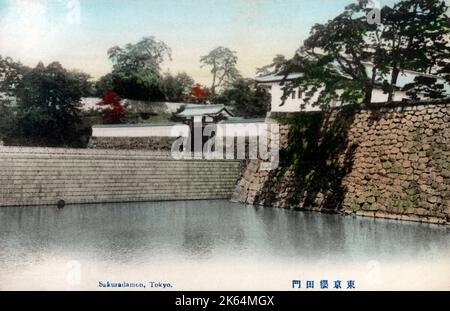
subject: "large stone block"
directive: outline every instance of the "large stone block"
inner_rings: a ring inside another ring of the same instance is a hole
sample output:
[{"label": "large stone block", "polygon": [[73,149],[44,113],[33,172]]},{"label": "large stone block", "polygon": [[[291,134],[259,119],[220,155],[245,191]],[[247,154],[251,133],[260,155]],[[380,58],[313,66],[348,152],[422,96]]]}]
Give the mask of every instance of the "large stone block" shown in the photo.
[{"label": "large stone block", "polygon": [[[340,179],[329,180],[322,191],[330,196],[329,201],[326,194],[322,201],[332,205],[330,210],[347,213],[364,210],[361,214],[379,217],[439,223],[448,223],[450,216],[450,106],[448,98],[447,100],[411,104],[403,103],[392,104],[384,107],[357,110],[350,124],[346,137],[341,143],[347,144],[340,149],[337,171],[341,169],[346,172]],[[314,200],[308,199],[308,195],[297,195],[295,201],[287,193],[315,193],[318,184],[310,183],[299,183],[301,189],[282,183],[277,187],[267,188],[259,194],[258,198],[253,198],[252,203],[259,204],[270,202],[269,197],[279,198],[282,202],[277,202],[276,206],[296,205],[305,209],[320,210],[322,206],[307,206],[306,202],[314,204]],[[328,122],[326,128],[332,128],[334,120],[339,120],[340,110],[333,110],[330,117],[323,118]],[[317,180],[326,180],[333,171],[324,169],[321,176],[315,176]],[[345,152],[353,145],[357,146],[348,161]],[[364,191],[368,186],[373,188],[369,195]],[[321,158],[311,160],[319,166]],[[259,180],[258,187],[262,189],[263,180]],[[338,200],[332,193],[341,193]],[[268,179],[274,179],[275,173],[270,175]],[[291,160],[301,162],[301,158]],[[299,177],[295,176],[293,185]],[[336,148],[331,143],[329,148]],[[323,152],[331,153],[331,149]],[[321,137],[328,133],[322,132]]]}]

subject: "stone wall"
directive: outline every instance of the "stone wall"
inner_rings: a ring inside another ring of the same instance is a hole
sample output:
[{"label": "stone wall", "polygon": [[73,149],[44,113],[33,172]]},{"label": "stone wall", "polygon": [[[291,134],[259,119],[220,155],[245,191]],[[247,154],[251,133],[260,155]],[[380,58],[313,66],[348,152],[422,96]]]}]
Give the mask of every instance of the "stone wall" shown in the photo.
[{"label": "stone wall", "polygon": [[176,137],[91,137],[90,142],[89,140],[88,148],[95,149],[113,149],[136,150],[163,151],[170,151],[173,143],[176,139]]},{"label": "stone wall", "polygon": [[246,203],[369,216],[448,224],[450,219],[450,100],[413,103],[392,103],[388,105],[352,106],[323,113],[308,113],[278,117],[281,124],[281,157],[279,169],[271,172],[259,171],[259,160],[248,161],[232,200]]},{"label": "stone wall", "polygon": [[55,204],[61,199],[68,203],[121,202],[132,201],[221,199],[229,199],[233,191],[240,172],[240,163],[236,161],[172,160],[168,154],[139,151],[48,149],[34,148],[20,148],[0,147],[0,206]]}]

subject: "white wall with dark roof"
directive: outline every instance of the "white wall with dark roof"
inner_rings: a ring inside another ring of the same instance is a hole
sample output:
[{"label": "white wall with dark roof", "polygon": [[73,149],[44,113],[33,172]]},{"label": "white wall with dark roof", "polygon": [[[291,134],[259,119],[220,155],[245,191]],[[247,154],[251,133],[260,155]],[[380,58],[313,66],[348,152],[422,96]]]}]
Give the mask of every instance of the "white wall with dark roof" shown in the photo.
[{"label": "white wall with dark roof", "polygon": [[[316,93],[311,99],[309,104],[304,101],[304,94],[299,97],[299,88],[294,89],[295,93],[294,95],[291,94],[283,103],[282,99],[283,93],[283,87],[278,82],[274,82],[270,84],[271,102],[271,112],[288,112],[311,111],[319,111],[322,109],[318,106],[313,106],[312,103],[317,101],[318,96]],[[388,99],[388,94],[384,93],[382,89],[377,88],[372,91],[372,103],[386,102]],[[402,91],[396,91],[394,94],[394,101],[401,101],[404,99],[408,99],[406,92]],[[331,105],[332,107],[336,107],[341,104],[337,102]],[[422,100],[426,98],[422,96]]]},{"label": "white wall with dark roof", "polygon": [[[189,126],[184,124],[169,124],[153,125],[138,124],[134,125],[96,125],[92,127],[92,137],[181,137],[179,136],[188,137],[189,133]],[[239,137],[244,136],[249,137],[262,135],[263,131],[267,130],[268,124],[262,119],[255,119],[247,121],[243,120],[236,120],[236,122],[222,122],[214,125],[217,138],[218,137]]]},{"label": "white wall with dark roof", "polygon": [[[284,86],[280,85],[279,82],[273,82],[270,87],[271,99],[271,112],[288,112],[311,111],[319,111],[321,110],[320,106],[313,105],[313,103],[316,103],[318,99],[318,93],[317,91],[307,103],[305,100],[305,92],[300,92],[299,88],[295,88],[288,98],[283,102],[282,97],[284,92],[283,89]],[[337,107],[338,103],[331,105]]]},{"label": "white wall with dark roof", "polygon": [[[322,108],[311,104],[317,102],[318,94],[315,94],[306,104],[304,94],[299,94],[299,88],[294,89],[292,94],[286,98],[284,103],[282,99],[284,93],[283,89],[284,85],[280,84],[284,80],[290,81],[301,78],[302,74],[300,73],[291,73],[286,77],[282,75],[275,75],[259,76],[254,79],[259,83],[268,86],[271,94],[271,112],[288,112],[311,111],[318,111]],[[430,75],[408,70],[405,70],[399,74],[397,81],[397,87],[402,88],[409,83],[413,83],[415,78],[419,76],[425,76],[435,78],[437,79],[437,83],[444,85],[444,93],[448,96],[450,96],[450,84],[440,77]],[[372,93],[372,102],[376,103],[388,101],[388,94],[386,94],[379,88],[375,88]],[[394,101],[401,101],[408,98],[405,91],[396,91],[394,94]],[[371,64],[365,64],[369,76],[370,78],[372,73]],[[391,75],[387,75],[382,79],[390,81]],[[330,106],[335,107],[341,105],[341,103],[337,102]],[[423,96],[418,97],[422,99],[427,99]]]}]

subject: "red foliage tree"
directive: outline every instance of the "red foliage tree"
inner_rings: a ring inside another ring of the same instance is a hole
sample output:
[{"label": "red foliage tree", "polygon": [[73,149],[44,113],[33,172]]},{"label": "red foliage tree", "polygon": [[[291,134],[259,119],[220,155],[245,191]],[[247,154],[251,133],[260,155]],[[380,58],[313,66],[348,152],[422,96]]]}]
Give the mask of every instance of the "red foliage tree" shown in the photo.
[{"label": "red foliage tree", "polygon": [[121,103],[120,97],[113,91],[109,89],[106,93],[102,101],[99,102],[95,105],[99,106],[104,107],[101,111],[103,120],[105,124],[114,124],[121,123],[125,115],[125,107]]},{"label": "red foliage tree", "polygon": [[205,87],[202,87],[200,84],[196,83],[191,92],[190,97],[191,101],[192,101],[199,104],[206,104],[208,100],[211,95],[210,91]]}]

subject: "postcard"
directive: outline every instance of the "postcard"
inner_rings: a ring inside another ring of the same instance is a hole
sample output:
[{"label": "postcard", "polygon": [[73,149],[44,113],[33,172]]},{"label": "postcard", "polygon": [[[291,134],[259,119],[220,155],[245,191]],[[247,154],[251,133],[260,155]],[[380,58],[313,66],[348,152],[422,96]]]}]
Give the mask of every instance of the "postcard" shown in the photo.
[{"label": "postcard", "polygon": [[[372,291],[450,291],[450,40],[449,1],[435,0],[132,0],[0,0],[0,291],[31,291],[168,292],[173,305],[208,309],[217,306],[274,306],[282,300],[271,292],[287,292],[291,294]],[[189,293],[240,291],[262,293],[235,295],[194,295]]]}]

